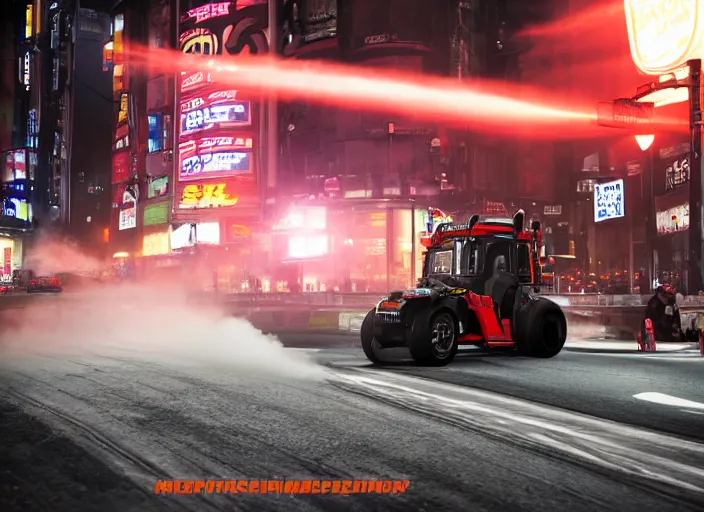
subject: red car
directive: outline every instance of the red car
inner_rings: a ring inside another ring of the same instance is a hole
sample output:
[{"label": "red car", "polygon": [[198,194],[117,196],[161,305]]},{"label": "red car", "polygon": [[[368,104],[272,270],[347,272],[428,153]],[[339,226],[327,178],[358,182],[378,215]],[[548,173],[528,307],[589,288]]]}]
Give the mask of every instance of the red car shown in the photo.
[{"label": "red car", "polygon": [[499,348],[515,349],[525,356],[547,358],[560,354],[566,340],[566,318],[560,307],[548,299],[534,295],[541,283],[542,268],[540,254],[542,239],[539,221],[534,221],[530,230],[524,229],[524,213],[521,209],[512,219],[482,218],[476,214],[464,225],[441,224],[425,245],[428,249],[425,260],[423,278],[416,289],[394,292],[381,300],[366,316],[361,329],[361,343],[366,356],[375,364],[380,363],[379,349],[401,347],[407,347],[417,364],[441,366],[453,361],[460,344],[476,345],[489,350]]},{"label": "red car", "polygon": [[54,276],[42,276],[33,278],[28,282],[27,289],[27,293],[48,292],[62,292],[62,284],[59,278]]}]

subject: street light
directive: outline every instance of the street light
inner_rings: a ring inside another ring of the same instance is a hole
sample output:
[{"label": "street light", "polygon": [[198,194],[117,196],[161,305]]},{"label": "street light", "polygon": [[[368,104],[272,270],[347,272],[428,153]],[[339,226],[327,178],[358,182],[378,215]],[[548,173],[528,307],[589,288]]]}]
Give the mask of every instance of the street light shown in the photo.
[{"label": "street light", "polygon": [[650,148],[654,141],[655,135],[651,134],[652,135],[635,135],[635,139],[639,146],[642,151],[646,151]]}]

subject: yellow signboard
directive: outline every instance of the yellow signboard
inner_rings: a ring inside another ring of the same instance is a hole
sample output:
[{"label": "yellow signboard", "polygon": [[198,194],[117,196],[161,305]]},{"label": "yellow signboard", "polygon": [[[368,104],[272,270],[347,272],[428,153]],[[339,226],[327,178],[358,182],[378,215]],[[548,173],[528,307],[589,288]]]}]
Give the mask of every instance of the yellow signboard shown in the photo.
[{"label": "yellow signboard", "polygon": [[200,208],[221,207],[234,206],[240,198],[236,195],[232,194],[228,191],[228,185],[223,183],[216,184],[200,184],[186,185],[183,190],[181,199],[180,208]]}]

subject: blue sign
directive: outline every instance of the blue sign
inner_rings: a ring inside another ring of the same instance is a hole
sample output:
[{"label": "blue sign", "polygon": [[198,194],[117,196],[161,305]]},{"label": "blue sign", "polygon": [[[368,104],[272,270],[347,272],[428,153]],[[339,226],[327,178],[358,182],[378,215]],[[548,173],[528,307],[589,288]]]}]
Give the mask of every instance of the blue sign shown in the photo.
[{"label": "blue sign", "polygon": [[182,134],[197,131],[207,128],[211,125],[224,123],[241,124],[249,124],[249,102],[234,102],[229,104],[217,105],[194,110],[184,115],[181,128]]},{"label": "blue sign", "polygon": [[611,182],[596,184],[594,190],[594,221],[598,222],[625,217],[624,185],[624,180],[620,179]]},{"label": "blue sign", "polygon": [[218,153],[208,153],[185,158],[182,162],[180,174],[182,178],[190,178],[220,175],[246,175],[251,173],[250,164],[250,153],[246,152],[220,152]]}]

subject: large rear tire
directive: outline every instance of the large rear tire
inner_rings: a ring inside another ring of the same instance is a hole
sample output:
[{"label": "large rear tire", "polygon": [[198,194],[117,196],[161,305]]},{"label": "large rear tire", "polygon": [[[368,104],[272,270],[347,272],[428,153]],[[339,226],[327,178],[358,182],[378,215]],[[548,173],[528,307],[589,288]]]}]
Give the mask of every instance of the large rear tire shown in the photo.
[{"label": "large rear tire", "polygon": [[360,330],[362,347],[365,355],[369,361],[376,365],[380,365],[384,363],[377,354],[380,349],[379,343],[375,340],[374,335],[373,321],[375,313],[375,309],[371,309],[367,314],[364,319]]},{"label": "large rear tire", "polygon": [[409,335],[409,341],[408,348],[416,364],[426,366],[444,366],[452,362],[458,352],[458,328],[454,318],[448,311],[440,311],[431,317],[426,325],[422,316],[416,319],[416,323],[421,321],[425,325],[414,325]]},{"label": "large rear tire", "polygon": [[567,323],[564,313],[558,305],[551,301],[543,298],[530,301],[516,313],[516,346],[521,355],[538,358],[552,358],[561,352],[566,341],[567,333]]}]

